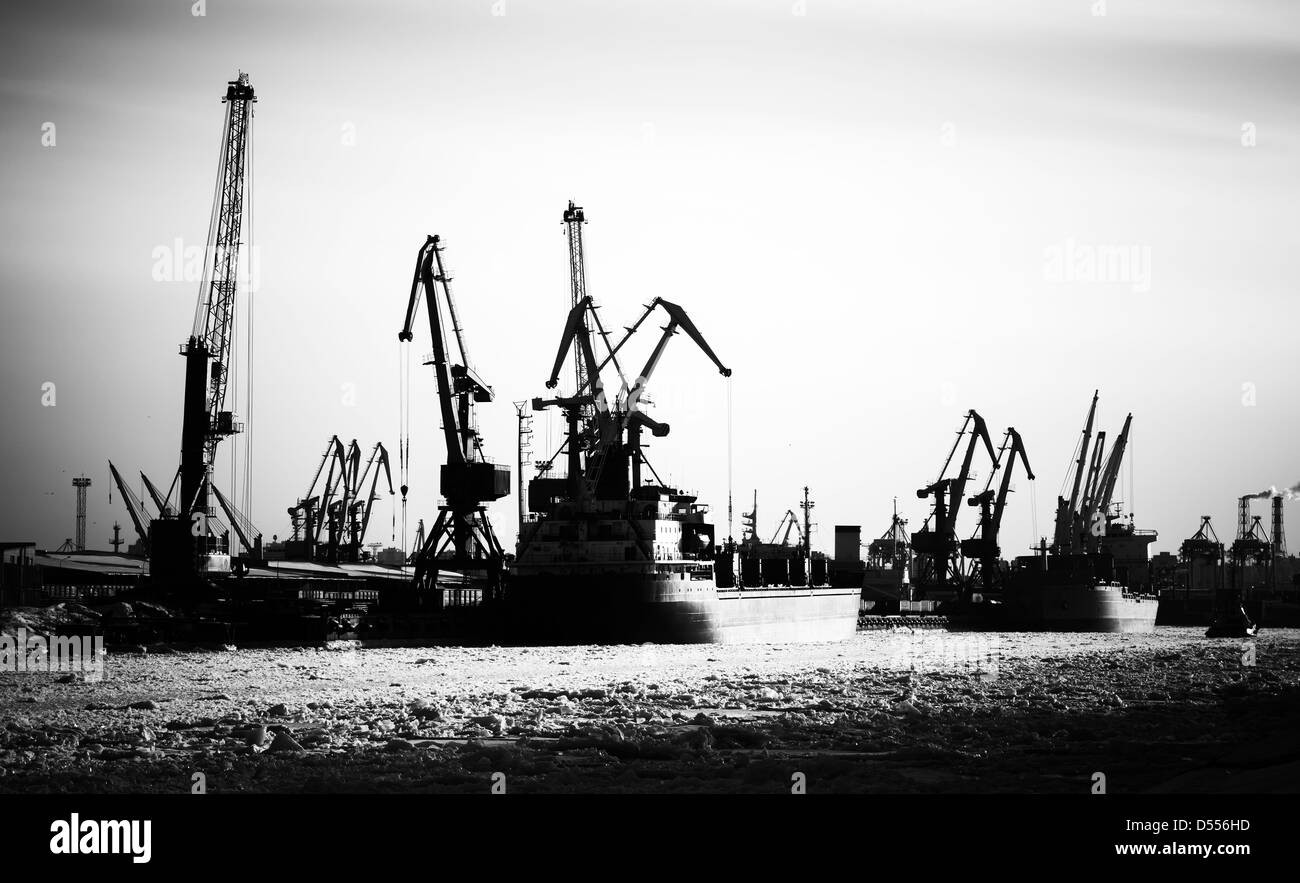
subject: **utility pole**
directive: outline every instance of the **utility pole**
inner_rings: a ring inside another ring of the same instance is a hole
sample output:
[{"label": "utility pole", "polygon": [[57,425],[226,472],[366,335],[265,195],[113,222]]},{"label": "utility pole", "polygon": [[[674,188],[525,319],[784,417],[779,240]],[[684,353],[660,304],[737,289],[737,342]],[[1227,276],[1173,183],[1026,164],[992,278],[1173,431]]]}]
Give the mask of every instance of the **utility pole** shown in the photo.
[{"label": "utility pole", "polygon": [[79,552],[85,550],[86,525],[86,498],[87,490],[92,484],[91,480],[83,475],[73,479],[72,483],[76,492],[75,550]]}]

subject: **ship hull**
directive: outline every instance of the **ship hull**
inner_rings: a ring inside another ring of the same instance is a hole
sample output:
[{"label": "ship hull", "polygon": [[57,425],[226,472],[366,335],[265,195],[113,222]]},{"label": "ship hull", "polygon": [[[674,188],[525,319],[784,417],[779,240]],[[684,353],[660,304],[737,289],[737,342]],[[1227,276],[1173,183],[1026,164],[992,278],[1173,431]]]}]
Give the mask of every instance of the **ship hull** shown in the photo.
[{"label": "ship hull", "polygon": [[540,644],[706,643],[777,643],[845,640],[856,632],[860,592],[855,588],[822,588],[788,587],[738,590],[717,588],[711,580],[695,580],[650,574],[630,575],[560,574],[513,577],[503,606],[506,641]]},{"label": "ship hull", "polygon": [[1025,629],[1073,632],[1142,633],[1154,631],[1159,601],[1153,597],[1127,594],[1116,585],[1080,586],[1041,586],[1020,599],[1009,599],[1009,618]]},{"label": "ship hull", "polygon": [[1093,585],[1037,585],[1020,592],[1009,592],[1002,604],[988,605],[965,614],[950,616],[952,628],[990,630],[1124,633],[1148,633],[1154,630],[1159,604],[1155,597],[1130,594],[1114,583]]}]

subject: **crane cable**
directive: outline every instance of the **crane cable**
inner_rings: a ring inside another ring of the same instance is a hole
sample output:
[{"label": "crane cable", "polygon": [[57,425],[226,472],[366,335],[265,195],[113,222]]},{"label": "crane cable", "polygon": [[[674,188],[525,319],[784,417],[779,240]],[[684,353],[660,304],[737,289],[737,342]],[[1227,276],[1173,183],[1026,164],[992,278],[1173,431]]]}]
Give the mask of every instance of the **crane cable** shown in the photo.
[{"label": "crane cable", "polygon": [[[254,173],[253,132],[254,110],[250,104],[247,139],[248,181],[248,198],[245,203],[248,220],[248,232],[246,256],[248,301],[247,305],[245,375],[245,417],[242,512],[251,520],[252,508],[252,475],[251,471],[252,451],[251,438],[253,390],[253,375],[254,295],[256,290],[254,265],[255,244],[254,227],[254,190],[255,178]],[[236,493],[232,478],[232,496]]]},{"label": "crane cable", "polygon": [[1038,542],[1039,535],[1038,530],[1037,498],[1036,489],[1036,484],[1031,479],[1029,488],[1031,503],[1031,547]]},{"label": "crane cable", "polygon": [[1129,479],[1129,489],[1127,506],[1128,506],[1131,524],[1133,520],[1132,517],[1135,511],[1135,507],[1133,498],[1135,493],[1134,465],[1135,461],[1135,442],[1130,428],[1130,432],[1128,441]]},{"label": "crane cable", "polygon": [[728,511],[728,540],[730,545],[734,538],[733,522],[733,413],[732,382],[731,377],[726,377],[727,451],[727,489]]},{"label": "crane cable", "polygon": [[[398,346],[399,397],[399,435],[398,439],[399,483],[401,492],[402,528],[402,540],[401,544],[403,567],[406,561],[407,543],[407,498],[409,474],[410,402],[410,346],[405,346],[399,339]],[[394,534],[396,523],[396,515],[394,511]]]}]

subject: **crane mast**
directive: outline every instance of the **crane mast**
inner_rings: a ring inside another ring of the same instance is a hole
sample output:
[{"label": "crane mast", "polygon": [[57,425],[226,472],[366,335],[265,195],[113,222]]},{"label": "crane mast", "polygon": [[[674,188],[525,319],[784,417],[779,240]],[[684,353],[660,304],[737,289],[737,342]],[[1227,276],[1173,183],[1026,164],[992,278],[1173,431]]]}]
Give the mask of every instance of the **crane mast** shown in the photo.
[{"label": "crane mast", "polygon": [[255,93],[247,75],[241,72],[236,80],[230,82],[225,96],[226,116],[219,165],[218,188],[207,241],[207,257],[190,339],[181,349],[187,364],[186,396],[182,437],[181,508],[187,513],[207,510],[206,484],[210,477],[220,440],[240,430],[226,406],[239,256],[246,208],[245,193],[248,176],[247,153]]},{"label": "crane mast", "polygon": [[[586,223],[584,209],[570,200],[562,218],[566,231],[570,277],[571,309],[575,308],[587,298],[586,287],[585,261],[582,226]],[[581,352],[574,352],[575,388],[580,396],[587,385],[589,377],[589,370]],[[584,420],[589,419],[595,409],[589,405],[578,405]],[[585,311],[579,314],[584,334],[589,334]]]}]

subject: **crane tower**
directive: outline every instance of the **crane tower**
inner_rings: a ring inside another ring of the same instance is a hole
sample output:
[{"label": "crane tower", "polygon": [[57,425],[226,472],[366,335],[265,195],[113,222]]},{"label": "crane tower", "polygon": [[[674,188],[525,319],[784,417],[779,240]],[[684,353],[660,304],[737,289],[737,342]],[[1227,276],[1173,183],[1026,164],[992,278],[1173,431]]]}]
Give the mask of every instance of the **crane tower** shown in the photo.
[{"label": "crane tower", "polygon": [[[568,244],[571,300],[570,309],[576,308],[586,297],[586,281],[584,248],[582,227],[586,222],[584,209],[570,200],[563,216]],[[581,353],[575,348],[574,356],[576,389],[575,395],[580,395],[586,388],[588,381],[588,372]],[[581,409],[584,417],[590,417],[592,405],[582,405]],[[582,319],[584,334],[588,331],[584,312]]]},{"label": "crane tower", "polygon": [[156,577],[193,575],[201,570],[226,570],[221,561],[228,563],[228,538],[217,537],[208,520],[215,515],[210,483],[220,440],[242,430],[226,403],[230,369],[233,358],[232,338],[240,251],[245,242],[246,198],[251,169],[248,155],[255,94],[247,73],[240,72],[224,95],[225,117],[215,194],[210,221],[203,274],[191,334],[179,350],[186,363],[180,465],[178,472],[180,490],[176,517],[163,516],[151,523],[151,573]]}]

